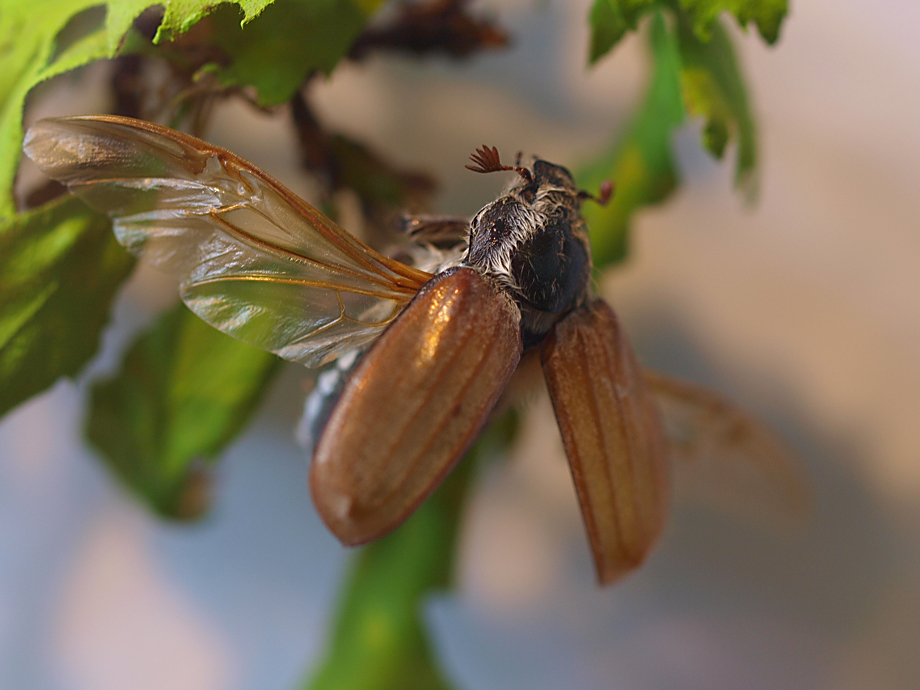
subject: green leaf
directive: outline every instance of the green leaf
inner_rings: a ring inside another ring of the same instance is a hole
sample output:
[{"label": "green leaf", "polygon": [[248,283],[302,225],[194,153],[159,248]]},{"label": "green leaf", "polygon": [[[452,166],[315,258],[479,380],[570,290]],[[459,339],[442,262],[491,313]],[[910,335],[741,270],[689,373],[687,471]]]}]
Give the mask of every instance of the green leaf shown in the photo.
[{"label": "green leaf", "polygon": [[737,139],[736,184],[753,196],[756,192],[755,172],[757,157],[756,129],[744,82],[729,35],[718,21],[710,27],[710,38],[708,42],[701,42],[686,17],[681,12],[678,23],[679,48],[682,60],[681,79],[684,103],[689,114],[707,118],[702,140],[705,146],[717,159],[722,157],[726,143],[733,138]]},{"label": "green leaf", "polygon": [[773,44],[778,38],[781,25],[788,11],[788,0],[594,0],[589,16],[591,31],[589,63],[593,64],[608,52],[629,31],[635,31],[640,19],[655,10],[667,7],[681,15],[681,10],[690,21],[694,32],[700,41],[707,43],[721,13],[727,12],[733,15],[743,28],[750,22],[755,22],[761,35],[768,43]]},{"label": "green leaf", "polygon": [[152,7],[164,7],[164,14],[153,43],[173,40],[210,13],[219,5],[228,3],[237,4],[242,12],[241,23],[244,25],[260,15],[265,8],[272,4],[273,0],[172,0],[166,2],[151,0],[109,0],[107,4],[106,29],[110,57],[114,54],[123,38],[134,21],[146,10]]},{"label": "green leaf", "polygon": [[654,68],[653,76],[642,106],[619,141],[605,154],[585,168],[578,176],[584,189],[597,189],[604,180],[615,182],[616,190],[613,200],[605,207],[590,203],[585,204],[583,214],[590,227],[594,266],[599,269],[626,257],[628,224],[633,214],[641,207],[663,201],[677,186],[677,174],[673,157],[671,139],[673,130],[683,122],[684,116],[680,83],[680,60],[676,41],[667,30],[663,16],[658,12],[651,23],[650,37]]},{"label": "green leaf", "polygon": [[137,494],[161,514],[184,519],[199,515],[207,508],[204,461],[211,459],[241,431],[262,395],[279,361],[275,356],[252,347],[223,334],[204,323],[180,303],[135,342],[126,355],[120,373],[94,385],[86,430],[88,439],[101,454],[111,469]]},{"label": "green leaf", "polygon": [[[12,191],[23,136],[22,115],[25,98],[35,86],[53,77],[96,60],[115,56],[132,22],[148,7],[166,7],[155,41],[168,40],[186,30],[224,0],[172,0],[166,3],[154,0],[111,0],[105,4],[97,0],[0,0],[0,219],[11,217],[15,209]],[[242,7],[244,23],[259,14],[272,0],[239,0],[235,3]],[[97,6],[105,6],[105,13],[88,11]]]},{"label": "green leaf", "polygon": [[589,54],[589,63],[594,64],[612,48],[627,32],[636,30],[638,22],[641,18],[655,9],[658,4],[657,0],[595,0],[589,15],[589,22],[591,29],[591,36]]},{"label": "green leaf", "polygon": [[101,331],[107,321],[110,304],[119,286],[131,271],[134,261],[115,241],[108,218],[91,210],[74,197],[66,196],[0,224],[0,415],[53,384],[60,376],[74,376],[94,354],[98,346]]},{"label": "green leaf", "polygon": [[694,32],[701,41],[708,41],[718,16],[723,12],[728,12],[734,16],[743,28],[749,22],[754,22],[764,40],[771,44],[775,43],[778,38],[781,25],[788,11],[788,0],[677,0],[678,4],[691,18]]},{"label": "green leaf", "polygon": [[328,653],[317,674],[302,685],[303,690],[445,690],[449,687],[436,665],[421,616],[421,609],[427,597],[451,585],[458,530],[464,500],[477,461],[500,452],[510,443],[516,428],[516,416],[510,412],[492,426],[436,492],[394,533],[363,548],[357,558],[341,599]]},{"label": "green leaf", "polygon": [[346,55],[354,41],[363,29],[371,13],[381,4],[383,0],[279,0],[241,31],[236,10],[228,7],[215,14],[216,43],[229,57],[229,64],[222,66],[211,63],[204,70],[214,73],[224,86],[254,86],[257,92],[259,103],[263,105],[276,105],[288,102],[310,72],[319,71],[328,74],[342,57]]}]

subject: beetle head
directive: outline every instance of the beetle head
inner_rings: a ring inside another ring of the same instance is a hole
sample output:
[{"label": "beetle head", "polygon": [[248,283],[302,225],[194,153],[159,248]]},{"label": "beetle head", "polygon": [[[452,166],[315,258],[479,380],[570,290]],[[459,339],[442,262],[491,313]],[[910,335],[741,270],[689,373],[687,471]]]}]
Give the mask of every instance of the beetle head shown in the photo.
[{"label": "beetle head", "polygon": [[530,167],[501,165],[497,150],[484,147],[471,157],[478,166],[466,166],[477,172],[515,171],[519,176],[499,198],[487,205],[474,216],[470,226],[469,247],[462,263],[471,266],[503,285],[518,303],[524,313],[525,342],[541,337],[557,318],[582,302],[587,294],[591,263],[587,237],[579,211],[585,196],[579,191],[570,172],[565,168],[537,158]]}]

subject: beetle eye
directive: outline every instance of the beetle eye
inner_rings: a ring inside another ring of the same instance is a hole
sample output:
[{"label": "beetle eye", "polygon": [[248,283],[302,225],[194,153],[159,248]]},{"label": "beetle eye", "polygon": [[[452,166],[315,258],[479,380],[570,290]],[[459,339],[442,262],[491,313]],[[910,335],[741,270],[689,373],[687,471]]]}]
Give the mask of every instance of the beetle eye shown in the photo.
[{"label": "beetle eye", "polygon": [[532,204],[535,198],[535,193],[533,189],[527,188],[520,193],[520,198],[528,204]]}]

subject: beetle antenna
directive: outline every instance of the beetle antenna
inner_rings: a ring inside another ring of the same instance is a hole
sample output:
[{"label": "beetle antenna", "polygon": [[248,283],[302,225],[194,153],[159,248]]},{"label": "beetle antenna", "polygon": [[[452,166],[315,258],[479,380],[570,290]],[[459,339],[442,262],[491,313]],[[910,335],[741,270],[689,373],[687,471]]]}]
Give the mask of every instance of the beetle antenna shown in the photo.
[{"label": "beetle antenna", "polygon": [[599,194],[595,195],[589,192],[583,190],[578,192],[578,197],[581,199],[590,199],[596,202],[602,206],[605,206],[610,200],[614,191],[614,186],[612,182],[606,179],[600,186]]},{"label": "beetle antenna", "polygon": [[530,170],[525,167],[520,165],[509,166],[501,164],[500,156],[496,147],[490,147],[484,145],[477,149],[475,153],[470,155],[470,159],[477,165],[466,165],[465,167],[472,171],[480,173],[488,173],[500,171],[515,171],[528,182],[532,182],[532,174]]}]

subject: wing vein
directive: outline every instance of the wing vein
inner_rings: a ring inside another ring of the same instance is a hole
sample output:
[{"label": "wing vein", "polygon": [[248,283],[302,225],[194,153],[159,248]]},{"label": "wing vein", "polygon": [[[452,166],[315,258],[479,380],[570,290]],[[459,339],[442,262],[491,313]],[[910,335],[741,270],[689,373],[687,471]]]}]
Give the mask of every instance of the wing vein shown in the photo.
[{"label": "wing vein", "polygon": [[26,153],[49,176],[66,184],[87,203],[111,217],[118,240],[149,263],[175,273],[180,279],[182,299],[201,318],[234,337],[311,367],[374,340],[432,275],[384,256],[365,245],[257,167],[226,150],[159,125],[117,116],[85,116],[42,120],[29,129],[23,146]]},{"label": "wing vein", "polygon": [[[241,241],[248,245],[253,246],[297,264],[305,263],[329,271],[329,265],[288,249],[271,244],[248,233],[227,221],[219,215],[226,209],[210,209],[207,215],[220,225],[228,235]],[[336,265],[335,272],[380,285],[389,285],[403,292],[414,294],[415,290],[408,289],[389,281],[359,273]],[[268,221],[273,223],[265,214],[259,213]],[[376,275],[380,275],[380,271],[375,271]]]},{"label": "wing vein", "polygon": [[406,295],[401,294],[389,295],[378,291],[362,290],[356,287],[345,285],[337,285],[324,282],[292,277],[285,277],[275,274],[228,274],[189,281],[189,285],[202,286],[232,281],[257,282],[285,285],[292,285],[345,292],[382,298],[398,302],[407,302]]}]

